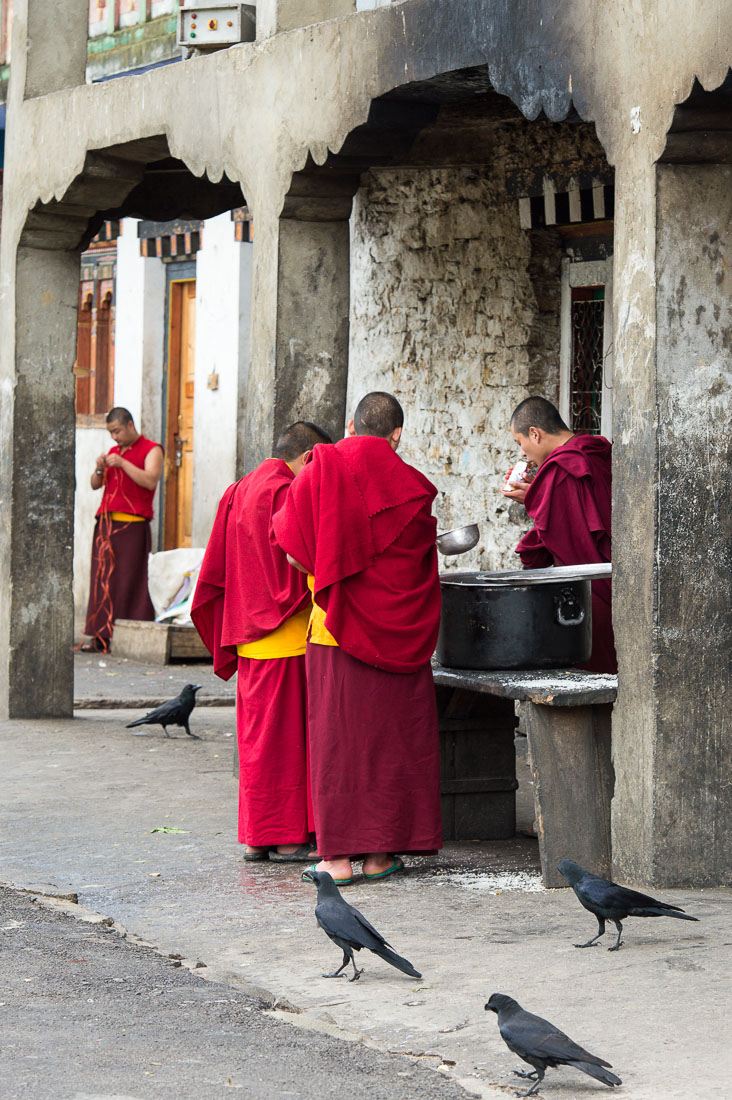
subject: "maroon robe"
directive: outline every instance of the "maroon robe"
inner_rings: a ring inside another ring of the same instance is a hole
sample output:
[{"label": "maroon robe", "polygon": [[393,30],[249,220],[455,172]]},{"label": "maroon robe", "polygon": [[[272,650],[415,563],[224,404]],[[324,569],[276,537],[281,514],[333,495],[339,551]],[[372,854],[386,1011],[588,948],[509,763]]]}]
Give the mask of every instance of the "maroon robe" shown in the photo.
[{"label": "maroon robe", "polygon": [[[607,562],[611,562],[611,444],[602,436],[577,435],[553,451],[541,465],[524,500],[526,512],[535,519],[535,527],[521,539],[516,549],[525,568],[537,568]],[[592,581],[593,648],[590,660],[582,667],[593,672],[616,673],[617,669],[611,614],[611,586],[609,578]]]},{"label": "maroon robe", "polygon": [[439,627],[440,596],[431,505],[436,490],[421,474],[400,460],[386,440],[369,437],[349,437],[331,446],[315,446],[311,463],[302,470],[273,526],[282,547],[314,575],[315,602],[326,611],[325,624],[340,645],[307,644],[310,769],[314,820],[319,852],[326,859],[372,852],[431,852],[441,847],[439,743],[434,686],[429,662]]},{"label": "maroon robe", "polygon": [[306,743],[305,655],[261,660],[237,656],[237,645],[261,640],[310,603],[305,576],[290,567],[272,532],[272,516],[283,504],[295,476],[283,460],[269,459],[224,492],[202,564],[191,613],[192,620],[214,659],[214,672],[227,681],[238,668],[237,699],[237,732],[240,764],[239,841],[256,847],[305,842],[309,834],[309,820]]},{"label": "maroon robe", "polygon": [[100,515],[96,520],[92,547],[90,589],[84,633],[99,639],[106,647],[112,637],[114,619],[153,621],[155,614],[148,588],[148,558],[151,546],[150,520],[138,521],[113,520],[110,515]]},{"label": "maroon robe", "polygon": [[314,602],[326,612],[325,625],[347,653],[373,666],[401,674],[420,669],[433,653],[439,629],[441,594],[437,567],[436,522],[430,511],[437,490],[421,473],[401,460],[385,439],[367,436],[350,436],[332,446],[317,445],[273,524],[280,545],[314,576]]},{"label": "maroon robe", "polygon": [[215,673],[225,680],[229,680],[237,668],[237,646],[261,639],[278,628],[289,618],[306,607],[311,600],[304,575],[291,568],[274,535],[271,517],[282,507],[295,477],[285,461],[268,458],[256,469],[228,488],[221,499],[202,564],[192,606],[191,617],[202,639],[213,656]]},{"label": "maroon robe", "polygon": [[[148,558],[151,547],[150,520],[153,515],[154,489],[150,490],[136,484],[122,468],[109,466],[104,470],[104,492],[97,512],[92,547],[89,599],[84,633],[100,640],[106,649],[111,638],[115,619],[151,621],[156,617],[148,589]],[[134,443],[123,450],[118,444],[110,448],[109,454],[120,455],[138,469],[144,470],[147,455],[160,445],[139,434]],[[111,512],[143,517],[144,522],[113,519]]]}]

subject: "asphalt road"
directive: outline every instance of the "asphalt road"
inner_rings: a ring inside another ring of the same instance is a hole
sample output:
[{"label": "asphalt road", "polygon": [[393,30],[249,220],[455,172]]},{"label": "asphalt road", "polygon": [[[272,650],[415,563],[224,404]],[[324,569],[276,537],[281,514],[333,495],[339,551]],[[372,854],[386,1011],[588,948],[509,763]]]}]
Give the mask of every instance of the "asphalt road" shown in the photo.
[{"label": "asphalt road", "polygon": [[358,1044],[299,1029],[266,1015],[261,1004],[232,989],[202,979],[173,961],[123,939],[113,928],[89,924],[36,904],[27,896],[0,888],[0,965],[3,979],[0,991],[0,1099],[5,1100],[215,1100],[219,1098],[306,1100],[332,1097],[360,1100],[465,1100],[466,1094],[451,1081],[402,1057],[379,1053]]}]

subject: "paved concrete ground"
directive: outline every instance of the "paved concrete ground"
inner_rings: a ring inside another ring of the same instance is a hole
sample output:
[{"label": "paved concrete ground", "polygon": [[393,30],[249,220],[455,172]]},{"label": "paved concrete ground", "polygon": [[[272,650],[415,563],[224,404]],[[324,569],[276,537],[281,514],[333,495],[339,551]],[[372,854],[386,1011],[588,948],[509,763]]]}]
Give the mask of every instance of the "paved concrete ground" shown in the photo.
[{"label": "paved concrete ground", "polygon": [[97,707],[108,709],[117,706],[151,708],[176,695],[186,683],[192,682],[204,685],[198,695],[197,706],[234,705],[236,693],[236,677],[227,682],[215,676],[211,662],[199,661],[188,663],[177,662],[164,666],[153,666],[110,655],[82,653],[78,651],[74,654],[75,676],[74,707],[87,709]]},{"label": "paved concrete ground", "polygon": [[[14,722],[0,725],[3,789],[0,817],[0,880],[47,891],[75,892],[83,905],[113,917],[164,952],[206,963],[205,975],[236,990],[265,989],[304,1011],[291,1019],[300,1025],[334,1027],[437,1068],[485,1097],[505,1096],[513,1087],[516,1062],[499,1038],[494,1017],[482,1008],[492,991],[508,992],[614,1064],[628,1100],[687,1100],[704,1097],[732,1075],[728,1035],[732,993],[732,931],[729,926],[731,890],[672,891],[666,895],[702,919],[698,924],[668,920],[627,921],[624,949],[614,955],[600,948],[577,952],[571,944],[594,934],[594,923],[569,892],[540,890],[535,842],[518,839],[498,845],[451,845],[437,858],[414,861],[407,875],[376,884],[359,883],[346,894],[424,974],[423,982],[408,979],[370,955],[359,983],[323,980],[321,971],[338,963],[338,951],[314,925],[312,888],[301,882],[299,867],[243,864],[235,839],[236,787],[230,773],[234,709],[213,708],[196,716],[203,742],[158,736],[134,737],[123,726],[136,712],[82,712],[75,722]],[[543,1095],[584,1099],[603,1094],[601,1086],[571,1070],[550,1071]],[[152,832],[163,826],[183,830],[178,833]]]},{"label": "paved concrete ground", "polygon": [[206,981],[177,962],[124,940],[112,925],[87,923],[0,888],[0,962],[3,974],[3,1070],[0,1079],[0,1096],[5,1100],[148,1100],[205,1100],[236,1095],[256,1100],[348,1097],[357,1100],[461,1100],[461,1088],[420,1066],[319,1033],[292,1028],[264,1013],[260,1002],[229,987]]}]

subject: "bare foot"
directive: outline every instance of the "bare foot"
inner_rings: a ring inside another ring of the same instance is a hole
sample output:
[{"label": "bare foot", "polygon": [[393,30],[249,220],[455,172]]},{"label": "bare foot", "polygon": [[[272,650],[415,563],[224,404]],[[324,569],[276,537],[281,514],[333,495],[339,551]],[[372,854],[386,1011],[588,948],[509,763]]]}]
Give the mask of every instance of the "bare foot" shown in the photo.
[{"label": "bare foot", "polygon": [[315,869],[319,871],[329,872],[334,879],[348,879],[352,877],[353,873],[351,863],[349,857],[343,857],[332,860],[322,860],[317,865]]},{"label": "bare foot", "polygon": [[381,874],[393,865],[394,861],[394,856],[389,853],[368,853],[365,858],[363,864],[363,870],[364,874]]}]

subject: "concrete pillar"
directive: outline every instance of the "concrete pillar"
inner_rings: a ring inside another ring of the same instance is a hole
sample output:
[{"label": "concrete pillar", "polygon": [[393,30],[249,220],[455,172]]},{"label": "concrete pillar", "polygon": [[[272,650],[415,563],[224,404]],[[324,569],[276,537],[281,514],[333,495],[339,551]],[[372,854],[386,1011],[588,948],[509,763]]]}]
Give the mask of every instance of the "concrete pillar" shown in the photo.
[{"label": "concrete pillar", "polygon": [[244,470],[250,469],[269,456],[278,434],[296,419],[313,419],[337,438],[345,432],[350,288],[349,216],[359,177],[328,178],[315,172],[311,176],[296,177],[281,216],[258,208],[255,212],[255,237],[252,347],[245,426]]},{"label": "concrete pillar", "polygon": [[256,31],[258,39],[266,38],[281,32],[349,14],[356,10],[356,0],[257,0],[257,24]]},{"label": "concrete pillar", "polygon": [[14,379],[12,359],[4,355],[2,389],[2,430],[0,441],[0,592],[0,716],[30,718],[71,716],[73,707],[73,608],[72,585],[74,483],[74,361],[79,278],[79,253],[20,248],[16,259]]},{"label": "concrete pillar", "polygon": [[613,861],[619,877],[656,886],[731,884],[732,872],[732,724],[728,696],[732,688],[732,495],[730,491],[732,387],[731,350],[732,167],[660,164],[633,178],[621,171],[616,179],[616,390],[614,528],[614,617],[620,662],[620,692],[612,723],[616,784],[613,805]]},{"label": "concrete pillar", "polygon": [[527,703],[523,705],[533,779],[539,847],[544,885],[549,888],[562,888],[568,885],[556,867],[562,858],[571,858],[597,874],[606,876],[611,870],[610,811],[613,789],[613,774],[611,760],[611,704],[588,706],[555,706]]},{"label": "concrete pillar", "polygon": [[87,58],[88,5],[77,0],[56,0],[52,5],[46,0],[15,0],[13,12],[13,66],[19,63],[25,53],[25,75],[24,98],[32,98],[84,84]]},{"label": "concrete pillar", "polygon": [[314,222],[285,218],[280,221],[279,242],[278,296],[276,357],[277,376],[274,436],[296,419],[313,419],[337,438],[344,431],[347,379],[350,289],[349,272],[349,224],[346,220]]}]

